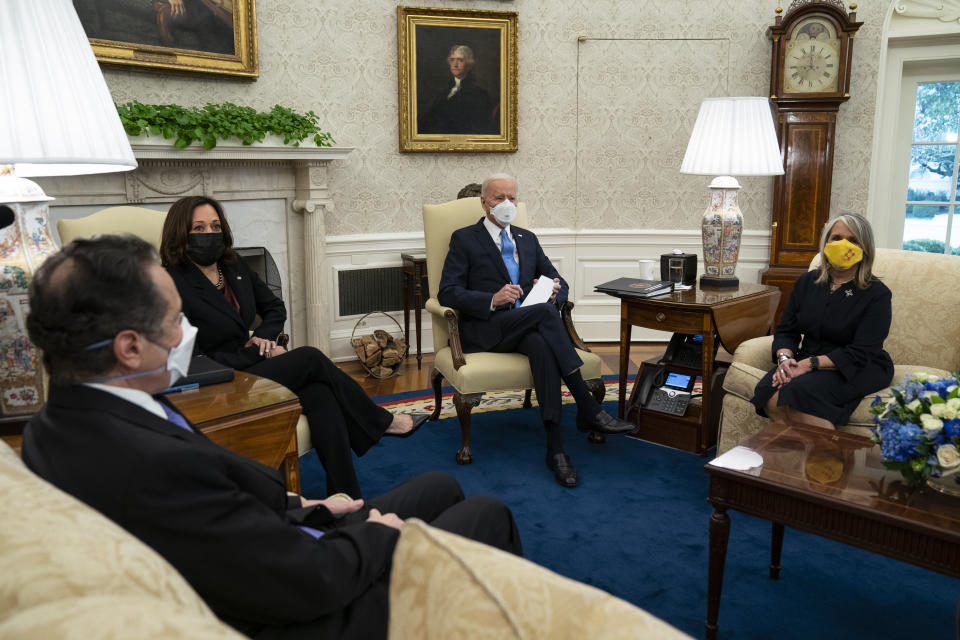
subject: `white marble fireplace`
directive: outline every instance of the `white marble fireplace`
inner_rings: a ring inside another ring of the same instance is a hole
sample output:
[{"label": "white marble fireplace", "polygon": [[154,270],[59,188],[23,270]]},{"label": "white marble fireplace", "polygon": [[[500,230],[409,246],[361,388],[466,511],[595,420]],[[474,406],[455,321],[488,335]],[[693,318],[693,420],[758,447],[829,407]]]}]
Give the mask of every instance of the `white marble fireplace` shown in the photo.
[{"label": "white marble fireplace", "polygon": [[222,201],[232,229],[236,246],[265,246],[274,257],[283,277],[283,291],[289,314],[287,330],[296,346],[310,345],[329,351],[330,321],[328,299],[332,292],[326,260],[325,217],[333,212],[334,204],[328,184],[328,169],[332,162],[344,160],[353,149],[279,146],[228,146],[221,143],[212,150],[177,150],[168,144],[133,144],[140,168],[128,173],[93,176],[37,179],[47,194],[56,198],[50,209],[50,223],[56,236],[56,220],[80,217],[106,207],[126,204],[166,210],[173,201],[188,195],[204,195]]}]

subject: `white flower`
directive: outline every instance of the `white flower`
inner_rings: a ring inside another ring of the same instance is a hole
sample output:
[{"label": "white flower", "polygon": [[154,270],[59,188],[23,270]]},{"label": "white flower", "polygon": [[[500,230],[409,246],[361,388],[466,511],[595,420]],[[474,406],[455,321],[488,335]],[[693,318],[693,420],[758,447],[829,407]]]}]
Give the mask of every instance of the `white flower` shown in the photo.
[{"label": "white flower", "polygon": [[917,399],[905,405],[905,408],[916,413],[920,409],[921,405],[920,401],[921,400]]},{"label": "white flower", "polygon": [[920,383],[933,382],[939,380],[939,377],[933,374],[928,373],[924,372],[917,372],[910,375],[911,381]]},{"label": "white flower", "polygon": [[930,398],[939,397],[939,395],[936,391],[932,390],[925,390],[922,395],[926,398]]},{"label": "white flower", "polygon": [[945,403],[938,403],[936,404],[932,404],[930,408],[930,413],[934,416],[938,418],[945,419],[952,419],[946,417],[945,414],[948,409],[948,405]]},{"label": "white flower", "polygon": [[946,405],[955,411],[960,411],[960,398],[951,398],[946,401]]},{"label": "white flower", "polygon": [[928,436],[936,435],[943,427],[943,422],[939,419],[929,414],[922,414],[920,417],[921,425]]},{"label": "white flower", "polygon": [[956,467],[960,466],[960,453],[953,444],[945,444],[937,447],[937,459],[940,467],[944,470],[952,469]]},{"label": "white flower", "polygon": [[947,387],[946,391],[948,395],[958,388],[958,385],[951,385]]}]

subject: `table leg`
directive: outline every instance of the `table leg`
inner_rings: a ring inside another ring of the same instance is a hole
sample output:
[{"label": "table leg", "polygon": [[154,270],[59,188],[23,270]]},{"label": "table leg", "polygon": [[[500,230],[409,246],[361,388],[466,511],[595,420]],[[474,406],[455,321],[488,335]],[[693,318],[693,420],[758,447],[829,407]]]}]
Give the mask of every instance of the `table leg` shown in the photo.
[{"label": "table leg", "polygon": [[408,354],[410,349],[409,320],[409,315],[410,311],[409,307],[410,303],[410,281],[411,273],[407,270],[405,264],[404,273],[403,293],[404,327],[404,337],[407,347]]},{"label": "table leg", "polygon": [[718,632],[718,618],[723,576],[730,529],[730,520],[725,508],[716,507],[710,519],[709,532],[709,566],[708,589],[708,605],[707,618],[705,623],[707,640],[715,640]]},{"label": "table leg", "polygon": [[784,534],[784,525],[773,521],[772,526],[771,560],[769,569],[770,575],[770,579],[776,580],[779,578],[781,567],[781,557]]},{"label": "table leg", "polygon": [[704,318],[704,329],[702,345],[702,386],[700,427],[700,440],[699,447],[701,452],[708,447],[712,436],[708,433],[711,428],[712,422],[711,418],[712,378],[714,363],[714,340],[715,327],[713,323],[711,314],[707,312]]},{"label": "table leg", "polygon": [[421,313],[423,305],[422,298],[422,275],[420,265],[416,264],[414,271],[414,287],[415,307],[414,311],[415,317],[415,323],[417,342],[417,349],[416,354],[418,371],[421,367]]},{"label": "table leg", "polygon": [[618,384],[618,417],[624,420],[625,414],[625,408],[627,376],[631,339],[632,325],[628,322],[626,314],[626,304],[621,301],[620,349],[619,375]]}]

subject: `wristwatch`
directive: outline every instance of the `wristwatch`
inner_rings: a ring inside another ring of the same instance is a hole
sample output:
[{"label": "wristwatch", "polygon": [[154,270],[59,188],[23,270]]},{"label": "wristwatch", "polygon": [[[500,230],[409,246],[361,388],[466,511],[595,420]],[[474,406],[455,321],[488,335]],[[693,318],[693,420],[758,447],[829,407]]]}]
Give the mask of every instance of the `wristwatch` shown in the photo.
[{"label": "wristwatch", "polygon": [[818,357],[816,356],[811,356],[809,359],[812,371],[817,371],[819,368],[819,364]]},{"label": "wristwatch", "polygon": [[781,352],[778,356],[778,358],[777,365],[781,364],[785,361],[790,359],[790,356],[786,353]]}]

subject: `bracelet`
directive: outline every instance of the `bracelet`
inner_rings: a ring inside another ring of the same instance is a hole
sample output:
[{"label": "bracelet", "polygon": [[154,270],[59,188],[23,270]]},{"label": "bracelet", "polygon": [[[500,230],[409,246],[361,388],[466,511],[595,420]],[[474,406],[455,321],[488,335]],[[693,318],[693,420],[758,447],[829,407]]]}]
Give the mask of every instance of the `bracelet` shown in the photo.
[{"label": "bracelet", "polygon": [[790,356],[785,353],[781,353],[779,354],[778,355],[778,365],[783,363],[785,360],[789,360],[791,356]]},{"label": "bracelet", "polygon": [[811,356],[809,359],[812,371],[817,371],[819,368],[819,361],[817,356]]}]

